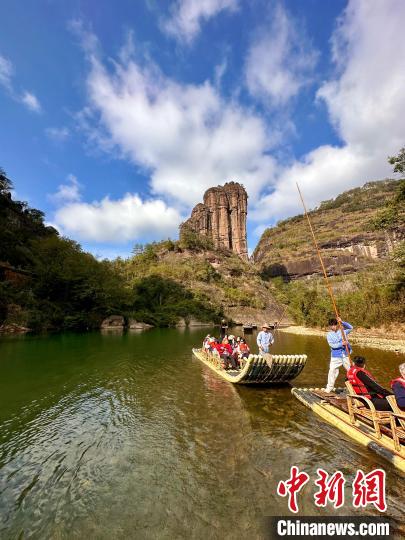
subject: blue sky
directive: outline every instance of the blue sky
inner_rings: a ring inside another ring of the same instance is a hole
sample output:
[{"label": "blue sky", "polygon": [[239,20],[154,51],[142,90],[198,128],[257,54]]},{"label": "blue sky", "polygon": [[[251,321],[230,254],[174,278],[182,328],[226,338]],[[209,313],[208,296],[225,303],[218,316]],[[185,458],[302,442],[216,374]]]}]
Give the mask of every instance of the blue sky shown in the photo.
[{"label": "blue sky", "polygon": [[392,176],[386,158],[405,144],[405,43],[401,36],[405,17],[405,3],[401,0],[322,1],[200,0],[73,1],[29,0],[22,2],[3,0],[0,5],[0,122],[0,164],[14,182],[17,197],[46,212],[47,221],[100,257],[127,256],[135,243],[176,236],[179,223],[185,219],[208,187],[232,180],[243,182],[249,193],[248,236],[250,249],[254,248],[263,229],[283,218],[301,212],[294,182],[299,181],[310,206],[366,181]]}]

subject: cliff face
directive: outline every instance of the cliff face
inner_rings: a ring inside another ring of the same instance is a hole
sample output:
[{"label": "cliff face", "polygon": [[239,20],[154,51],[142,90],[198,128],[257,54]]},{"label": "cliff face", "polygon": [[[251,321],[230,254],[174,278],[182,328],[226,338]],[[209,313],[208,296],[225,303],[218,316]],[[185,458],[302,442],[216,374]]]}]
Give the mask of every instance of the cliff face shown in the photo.
[{"label": "cliff face", "polygon": [[247,194],[245,189],[240,183],[230,182],[224,185],[211,188],[205,192],[203,202],[196,205],[193,210],[190,218],[180,226],[180,237],[185,229],[191,230],[212,240],[213,244],[215,248],[224,248],[234,252],[244,259],[248,258],[246,229],[247,207]]},{"label": "cliff face", "polygon": [[[398,184],[395,180],[373,182],[341,194],[336,199],[325,202],[309,214],[323,255],[325,265],[329,273],[335,275],[352,273],[372,266],[388,256],[405,236],[404,227],[398,226],[388,230],[372,230],[370,223],[392,197]],[[268,277],[282,276],[290,280],[322,273],[305,217],[301,215],[279,222],[275,227],[265,230],[253,254],[253,259]]]}]

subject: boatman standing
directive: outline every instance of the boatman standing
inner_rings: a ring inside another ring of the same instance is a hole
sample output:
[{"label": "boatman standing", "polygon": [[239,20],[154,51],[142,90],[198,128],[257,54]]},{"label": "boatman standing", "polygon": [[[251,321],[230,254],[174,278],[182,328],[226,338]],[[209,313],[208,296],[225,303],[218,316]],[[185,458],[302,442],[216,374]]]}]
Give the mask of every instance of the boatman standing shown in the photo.
[{"label": "boatman standing", "polygon": [[267,324],[265,322],[262,326],[262,330],[258,333],[257,338],[257,343],[259,350],[259,354],[269,353],[269,349],[272,344],[274,343],[274,339],[273,336],[270,331],[270,326]]},{"label": "boatman standing", "polygon": [[[352,351],[351,347],[347,339],[347,336],[353,329],[352,325],[341,320],[341,318],[330,318],[329,323],[330,329],[326,335],[327,341],[331,349],[331,354],[330,365],[326,390],[328,392],[332,392],[339,373],[339,369],[342,364],[347,371],[350,367],[350,363],[347,352],[351,353]],[[346,339],[342,340],[342,333],[339,327],[339,323],[342,325]]]}]

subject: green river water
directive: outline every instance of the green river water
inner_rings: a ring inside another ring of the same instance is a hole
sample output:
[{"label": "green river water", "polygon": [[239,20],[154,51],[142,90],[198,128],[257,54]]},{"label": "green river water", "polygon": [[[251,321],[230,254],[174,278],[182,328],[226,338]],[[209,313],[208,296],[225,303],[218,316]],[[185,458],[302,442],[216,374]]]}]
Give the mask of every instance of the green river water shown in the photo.
[{"label": "green river water", "polygon": [[[341,469],[350,484],[358,468],[366,472],[379,466],[387,472],[387,513],[401,530],[405,512],[404,478],[386,462],[326,424],[292,397],[289,386],[275,388],[237,387],[224,381],[191,355],[191,348],[199,345],[207,329],[189,330],[155,329],[147,332],[104,335],[100,333],[54,335],[45,337],[3,338],[0,342],[0,537],[6,539],[23,538],[46,539],[84,538],[88,539],[263,538],[262,523],[264,516],[288,514],[286,499],[277,496],[276,489],[279,480],[288,478],[291,465],[297,465],[315,480],[317,466],[331,473]],[[323,338],[278,333],[273,351],[277,353],[307,353],[309,359],[304,371],[293,383],[298,386],[324,386],[328,367],[328,346]],[[405,359],[392,353],[356,347],[355,352],[367,356],[369,369],[385,384],[397,373],[397,365]],[[332,509],[316,509],[313,500],[315,487],[311,481],[299,495],[300,515],[332,514]],[[355,515],[348,490],[345,505],[338,514]],[[368,508],[361,513],[373,515],[376,511]]]}]

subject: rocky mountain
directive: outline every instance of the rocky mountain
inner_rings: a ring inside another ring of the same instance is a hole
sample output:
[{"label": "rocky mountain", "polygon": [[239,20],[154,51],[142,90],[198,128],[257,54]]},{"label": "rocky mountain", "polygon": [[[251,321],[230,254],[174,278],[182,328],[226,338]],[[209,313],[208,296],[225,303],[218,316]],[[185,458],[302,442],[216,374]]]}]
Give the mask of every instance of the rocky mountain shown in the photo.
[{"label": "rocky mountain", "polygon": [[246,228],[247,210],[247,201],[248,197],[245,189],[241,184],[234,182],[229,182],[222,186],[212,187],[205,192],[202,203],[197,204],[192,211],[191,216],[180,228],[180,239],[183,238],[186,231],[192,231],[212,241],[213,247],[229,249],[247,261],[248,256]]},{"label": "rocky mountain", "polygon": [[[114,267],[123,277],[130,288],[136,287],[138,283],[157,277],[168,282],[176,282],[193,294],[194,299],[211,310],[240,324],[251,322],[260,324],[264,321],[273,322],[279,319],[284,310],[284,305],[275,298],[271,284],[263,280],[256,268],[248,261],[228,249],[208,249],[203,245],[199,246],[184,239],[176,242],[165,241],[148,245],[143,252],[127,260],[116,259],[113,263]],[[284,322],[292,321],[291,317],[285,316]]]},{"label": "rocky mountain", "polygon": [[[376,182],[370,182],[361,187],[347,191],[335,198],[324,202],[316,209],[310,212],[310,218],[323,254],[325,265],[329,273],[335,275],[348,274],[372,267],[389,256],[405,235],[404,221],[398,218],[392,226],[379,228],[375,225],[375,221],[386,205],[393,197],[400,182],[392,179]],[[322,274],[306,219],[302,214],[279,222],[276,226],[265,230],[253,254],[253,260],[259,267],[264,275],[268,278],[282,276],[286,279],[295,279]],[[397,211],[404,213],[399,206]]]}]

